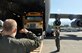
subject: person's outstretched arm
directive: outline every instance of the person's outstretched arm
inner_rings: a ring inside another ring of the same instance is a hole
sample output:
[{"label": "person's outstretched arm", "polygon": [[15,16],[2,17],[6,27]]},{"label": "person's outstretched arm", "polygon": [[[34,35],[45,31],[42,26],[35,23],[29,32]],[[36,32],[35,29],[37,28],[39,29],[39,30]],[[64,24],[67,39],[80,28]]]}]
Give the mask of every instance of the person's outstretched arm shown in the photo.
[{"label": "person's outstretched arm", "polygon": [[24,52],[26,50],[28,52],[32,51],[39,47],[41,43],[40,39],[38,39],[36,35],[34,33],[30,32],[25,29],[23,29],[22,28],[21,33],[25,33],[26,34],[28,38],[15,39],[11,39],[12,46],[13,44],[16,48],[17,47],[24,49]]}]

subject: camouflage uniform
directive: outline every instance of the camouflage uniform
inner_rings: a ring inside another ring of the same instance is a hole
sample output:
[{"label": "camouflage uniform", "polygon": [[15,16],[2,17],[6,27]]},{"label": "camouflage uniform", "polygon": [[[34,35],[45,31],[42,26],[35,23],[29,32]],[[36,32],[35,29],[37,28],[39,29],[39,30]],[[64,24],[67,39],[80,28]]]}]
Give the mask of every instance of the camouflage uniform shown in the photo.
[{"label": "camouflage uniform", "polygon": [[14,38],[7,35],[4,36],[0,35],[0,53],[30,53],[30,51],[31,51],[37,48],[37,46],[38,48],[40,44],[40,40],[36,37],[36,35],[32,33],[27,33],[26,36],[27,34],[27,38],[23,38],[19,39]]},{"label": "camouflage uniform", "polygon": [[60,51],[60,34],[59,30],[56,30],[55,33],[56,37],[55,35],[56,38],[55,39],[57,50],[58,51]]}]

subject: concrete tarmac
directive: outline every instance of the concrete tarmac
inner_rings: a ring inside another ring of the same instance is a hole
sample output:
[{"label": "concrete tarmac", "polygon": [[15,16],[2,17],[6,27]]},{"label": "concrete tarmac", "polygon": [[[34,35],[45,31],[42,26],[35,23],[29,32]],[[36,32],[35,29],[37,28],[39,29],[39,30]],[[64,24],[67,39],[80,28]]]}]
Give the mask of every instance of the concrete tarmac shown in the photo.
[{"label": "concrete tarmac", "polygon": [[[56,52],[59,53],[82,53],[82,32],[61,32],[60,35],[61,38],[60,43],[60,52]],[[55,41],[55,37],[50,37],[43,40],[43,45],[42,52],[40,53],[57,53],[55,52],[56,50]]]}]

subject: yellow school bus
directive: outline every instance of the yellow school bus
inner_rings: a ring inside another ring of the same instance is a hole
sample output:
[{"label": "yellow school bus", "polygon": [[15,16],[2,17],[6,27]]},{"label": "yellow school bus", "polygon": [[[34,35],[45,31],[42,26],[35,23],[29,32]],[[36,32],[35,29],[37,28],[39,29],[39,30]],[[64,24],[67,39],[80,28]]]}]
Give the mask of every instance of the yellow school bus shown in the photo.
[{"label": "yellow school bus", "polygon": [[24,25],[23,23],[24,27],[25,28],[26,28],[31,31],[38,35],[38,36],[42,34],[43,28],[43,12],[28,12],[24,15],[26,16],[23,16],[23,21]]}]

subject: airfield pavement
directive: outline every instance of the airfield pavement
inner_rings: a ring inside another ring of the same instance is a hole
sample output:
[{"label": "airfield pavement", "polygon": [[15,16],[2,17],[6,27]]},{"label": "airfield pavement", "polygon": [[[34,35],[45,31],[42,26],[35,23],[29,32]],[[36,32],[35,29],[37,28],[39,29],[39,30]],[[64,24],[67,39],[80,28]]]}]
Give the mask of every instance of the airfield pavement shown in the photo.
[{"label": "airfield pavement", "polygon": [[[82,53],[82,32],[60,32],[60,52],[56,52],[59,53]],[[41,53],[57,53],[53,51],[56,51],[55,41],[55,37],[48,37],[50,38],[46,38],[43,40],[43,44],[42,51]]]}]

